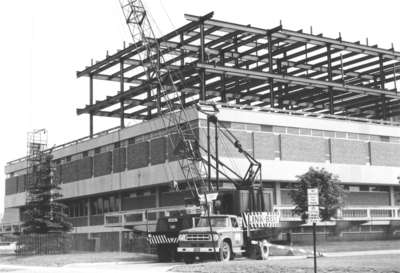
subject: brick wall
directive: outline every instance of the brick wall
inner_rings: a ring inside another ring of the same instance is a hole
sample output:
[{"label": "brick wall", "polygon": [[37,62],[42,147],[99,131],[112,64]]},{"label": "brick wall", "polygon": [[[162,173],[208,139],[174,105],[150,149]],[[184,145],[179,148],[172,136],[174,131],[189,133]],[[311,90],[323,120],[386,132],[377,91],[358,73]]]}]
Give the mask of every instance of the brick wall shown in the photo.
[{"label": "brick wall", "polygon": [[267,159],[272,160],[276,157],[279,157],[279,136],[277,135],[272,134],[268,133],[262,133],[255,132],[253,133],[254,149],[254,154],[255,158],[262,159]]},{"label": "brick wall", "polygon": [[94,176],[96,177],[104,175],[110,174],[112,169],[112,152],[106,152],[104,153],[96,154],[93,159],[94,165],[93,170],[94,168]]},{"label": "brick wall", "polygon": [[164,163],[166,159],[166,138],[164,137],[160,137],[162,138],[159,138],[151,140],[150,144],[151,156],[151,164],[154,165],[162,163]]},{"label": "brick wall", "polygon": [[[238,150],[223,134],[219,133],[219,139],[218,143],[219,149],[219,155],[222,156],[242,157],[242,156],[238,151]],[[232,132],[233,134],[238,140],[242,146],[242,148],[251,154],[253,153],[253,151],[252,134],[248,132],[242,131],[233,130]]]},{"label": "brick wall", "polygon": [[7,195],[14,194],[18,192],[17,185],[17,177],[13,177],[6,179],[6,181],[5,186],[6,184],[5,190],[5,194]]},{"label": "brick wall", "polygon": [[369,155],[368,148],[368,143],[360,141],[355,141],[335,139],[331,139],[331,157],[332,163],[353,164],[365,164],[369,161],[368,159]]},{"label": "brick wall", "polygon": [[149,143],[147,142],[144,142],[135,144],[128,146],[128,161],[127,163],[128,169],[134,169],[144,167],[148,165],[149,163]]},{"label": "brick wall", "polygon": [[400,166],[400,145],[398,144],[388,143],[372,142],[370,143],[371,151],[371,163],[374,165],[397,166]]},{"label": "brick wall", "polygon": [[67,162],[67,163],[61,165],[61,179],[62,183],[69,183],[78,180],[78,169],[77,165],[75,161],[71,162]]},{"label": "brick wall", "polygon": [[115,173],[124,171],[126,168],[126,148],[118,148],[113,150],[113,172]]},{"label": "brick wall", "polygon": [[76,163],[78,167],[78,178],[79,180],[83,179],[87,179],[92,177],[93,173],[93,158],[91,157],[86,157],[77,161],[76,162]]},{"label": "brick wall", "polygon": [[289,135],[281,135],[281,156],[282,160],[297,161],[323,162],[325,162],[326,158],[326,153],[328,145],[327,139],[313,137],[309,137]]},{"label": "brick wall", "polygon": [[20,194],[20,192],[24,192],[25,190],[26,181],[27,177],[26,175],[20,175],[22,176],[17,176],[17,190]]}]

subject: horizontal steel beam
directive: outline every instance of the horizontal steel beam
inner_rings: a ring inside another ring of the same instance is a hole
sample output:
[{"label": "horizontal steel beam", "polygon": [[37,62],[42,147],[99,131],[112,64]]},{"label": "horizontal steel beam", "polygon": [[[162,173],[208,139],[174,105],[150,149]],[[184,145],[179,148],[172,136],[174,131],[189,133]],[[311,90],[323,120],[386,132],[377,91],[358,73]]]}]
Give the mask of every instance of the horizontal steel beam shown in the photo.
[{"label": "horizontal steel beam", "polygon": [[347,85],[343,85],[339,83],[334,82],[330,82],[305,78],[293,76],[284,75],[272,73],[255,71],[244,69],[204,64],[199,63],[197,66],[198,68],[202,68],[211,73],[224,74],[234,76],[238,76],[264,80],[271,78],[279,82],[290,83],[297,84],[305,86],[312,86],[318,88],[326,88],[331,87],[337,90],[341,91],[358,93],[362,94],[379,96],[384,95],[387,97],[396,98],[400,98],[400,95],[395,94],[392,92],[363,87],[359,86]]}]

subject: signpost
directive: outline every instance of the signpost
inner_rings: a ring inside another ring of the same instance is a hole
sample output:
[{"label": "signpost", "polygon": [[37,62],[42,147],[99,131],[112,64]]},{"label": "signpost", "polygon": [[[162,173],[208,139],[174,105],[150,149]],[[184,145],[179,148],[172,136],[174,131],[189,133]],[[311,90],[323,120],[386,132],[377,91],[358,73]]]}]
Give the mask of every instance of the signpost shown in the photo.
[{"label": "signpost", "polygon": [[308,212],[308,222],[313,224],[313,240],[314,260],[314,273],[317,273],[317,268],[316,247],[316,223],[320,221],[319,212],[319,197],[318,188],[309,188],[311,189],[307,189]]}]

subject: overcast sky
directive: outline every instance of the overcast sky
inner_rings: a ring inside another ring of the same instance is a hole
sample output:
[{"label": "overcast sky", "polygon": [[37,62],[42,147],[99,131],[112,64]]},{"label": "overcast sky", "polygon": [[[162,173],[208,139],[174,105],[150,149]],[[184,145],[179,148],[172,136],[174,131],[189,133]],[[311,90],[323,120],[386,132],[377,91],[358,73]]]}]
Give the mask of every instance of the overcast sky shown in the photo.
[{"label": "overcast sky", "polygon": [[[5,166],[6,162],[26,155],[26,133],[34,129],[45,128],[49,131],[49,145],[60,144],[88,135],[88,116],[76,116],[76,108],[81,107],[88,103],[88,78],[76,79],[76,72],[89,65],[91,59],[100,60],[104,58],[108,49],[111,54],[121,48],[123,41],[130,41],[130,36],[117,0],[21,0],[17,1],[0,0],[0,48],[1,136],[0,166]],[[322,33],[328,37],[337,38],[340,31],[344,40],[365,42],[367,36],[370,44],[376,44],[384,48],[390,48],[393,41],[396,50],[400,52],[400,28],[399,1],[352,1],[348,0],[322,1],[249,0],[245,1],[223,0],[143,0],[156,23],[155,30],[162,35],[184,24],[184,13],[202,15],[211,11],[215,12],[214,18],[266,28],[274,28],[282,20],[284,28],[295,30],[304,29],[307,33],[313,25],[313,33]],[[96,98],[101,99],[107,94],[114,94],[117,89],[97,80],[95,86]],[[118,120],[96,119],[95,118],[95,131],[118,125]],[[5,175],[0,171],[0,211],[3,211],[4,184]]]}]

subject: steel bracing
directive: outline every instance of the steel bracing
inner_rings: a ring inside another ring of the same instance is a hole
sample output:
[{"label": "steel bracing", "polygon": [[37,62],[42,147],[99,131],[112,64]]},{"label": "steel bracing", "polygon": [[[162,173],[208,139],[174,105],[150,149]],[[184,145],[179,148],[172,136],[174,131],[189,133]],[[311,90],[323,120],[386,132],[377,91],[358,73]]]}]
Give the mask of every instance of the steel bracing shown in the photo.
[{"label": "steel bracing", "polygon": [[[387,120],[400,114],[400,93],[398,92],[400,76],[400,53],[393,49],[383,49],[376,46],[363,45],[359,42],[345,42],[341,37],[334,39],[318,35],[284,29],[281,25],[270,29],[266,29],[214,20],[211,13],[204,16],[184,15],[189,22],[185,25],[159,38],[157,43],[149,36],[145,46],[141,40],[76,73],[78,77],[90,77],[90,99],[89,104],[77,110],[78,114],[90,114],[91,133],[93,133],[93,115],[120,118],[123,125],[123,119],[150,119],[168,111],[170,104],[182,104],[186,107],[201,101],[210,101],[251,106],[276,108],[333,115],[341,115],[354,117]],[[178,92],[171,87],[169,101],[157,101],[157,90],[159,86],[156,71],[151,63],[158,55],[165,57],[160,62],[160,77],[168,85],[170,74]],[[107,96],[103,100],[93,101],[93,80],[103,80],[120,82],[120,89],[112,96]],[[149,54],[155,55],[148,60],[141,58]]]}]

